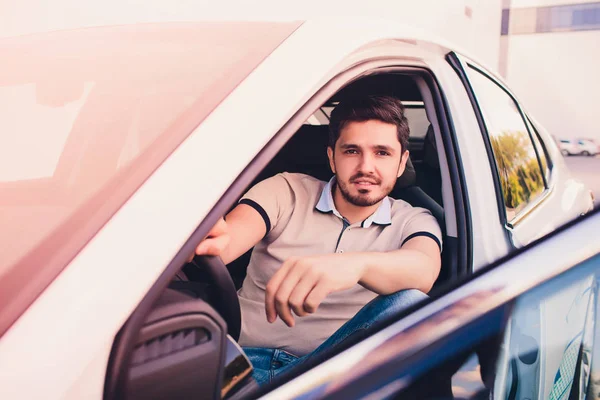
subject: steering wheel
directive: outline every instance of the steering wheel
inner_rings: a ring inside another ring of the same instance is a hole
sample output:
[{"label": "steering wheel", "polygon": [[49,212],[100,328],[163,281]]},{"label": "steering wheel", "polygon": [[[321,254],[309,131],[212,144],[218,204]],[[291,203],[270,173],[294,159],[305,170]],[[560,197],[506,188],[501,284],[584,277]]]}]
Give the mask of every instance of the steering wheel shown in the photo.
[{"label": "steering wheel", "polygon": [[[241,310],[236,288],[227,268],[220,257],[216,256],[196,256],[190,264],[194,265],[199,270],[198,272],[206,278],[213,287],[210,298],[212,299],[211,305],[221,316],[227,324],[228,333],[236,342],[239,338],[241,330]],[[197,275],[188,269],[184,271],[189,275]]]}]

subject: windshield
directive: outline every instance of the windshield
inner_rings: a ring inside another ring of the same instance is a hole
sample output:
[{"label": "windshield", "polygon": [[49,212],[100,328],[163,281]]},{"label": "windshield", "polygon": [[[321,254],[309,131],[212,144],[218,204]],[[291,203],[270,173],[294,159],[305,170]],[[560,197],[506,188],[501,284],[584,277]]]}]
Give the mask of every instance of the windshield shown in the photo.
[{"label": "windshield", "polygon": [[[297,27],[298,23],[217,22],[157,24],[86,29],[20,37],[0,40],[3,67],[0,76],[0,259],[0,335],[7,328],[139,186],[239,82],[245,77]],[[5,309],[12,309],[12,316],[4,315]]]}]

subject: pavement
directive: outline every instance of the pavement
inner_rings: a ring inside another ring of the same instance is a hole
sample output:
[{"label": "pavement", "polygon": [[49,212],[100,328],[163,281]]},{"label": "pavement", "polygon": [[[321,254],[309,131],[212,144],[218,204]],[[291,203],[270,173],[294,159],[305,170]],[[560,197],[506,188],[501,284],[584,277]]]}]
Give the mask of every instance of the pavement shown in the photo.
[{"label": "pavement", "polygon": [[593,192],[595,196],[595,207],[600,207],[600,156],[593,157],[579,156],[566,156],[565,159],[567,165],[574,177],[587,185]]}]

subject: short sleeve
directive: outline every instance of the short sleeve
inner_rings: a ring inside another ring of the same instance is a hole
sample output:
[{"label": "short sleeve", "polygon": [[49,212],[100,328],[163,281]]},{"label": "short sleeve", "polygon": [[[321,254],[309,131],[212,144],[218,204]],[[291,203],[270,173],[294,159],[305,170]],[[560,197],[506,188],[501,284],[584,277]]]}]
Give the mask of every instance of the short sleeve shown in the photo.
[{"label": "short sleeve", "polygon": [[402,237],[401,246],[414,237],[422,236],[429,237],[437,243],[441,252],[442,248],[442,235],[440,227],[436,219],[428,210],[420,208],[415,208],[414,212],[404,226]]},{"label": "short sleeve", "polygon": [[292,190],[289,183],[286,179],[283,174],[278,174],[260,182],[251,188],[242,198],[238,203],[248,205],[254,208],[261,216],[265,222],[267,235],[277,224],[283,215],[293,208],[294,198]]}]

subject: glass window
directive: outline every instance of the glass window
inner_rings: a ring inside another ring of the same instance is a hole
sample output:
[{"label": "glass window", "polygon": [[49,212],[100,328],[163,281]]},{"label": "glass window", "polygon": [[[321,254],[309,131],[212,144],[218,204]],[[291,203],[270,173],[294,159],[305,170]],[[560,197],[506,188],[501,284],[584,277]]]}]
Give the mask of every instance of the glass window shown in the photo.
[{"label": "glass window", "polygon": [[407,118],[409,124],[410,134],[411,138],[416,138],[424,140],[428,130],[430,123],[427,117],[426,112],[424,106],[422,102],[411,102],[414,103],[421,103],[419,104],[413,104],[409,105],[405,104],[405,115]]},{"label": "glass window", "polygon": [[591,8],[589,8],[584,11],[584,24],[587,25],[593,25],[596,23],[596,19],[595,10]]},{"label": "glass window", "polygon": [[535,287],[500,308],[505,314],[497,309],[443,339],[443,347],[436,349],[436,356],[432,362],[431,351],[413,363],[413,368],[426,364],[427,370],[412,378],[410,384],[402,388],[395,398],[455,398],[476,400],[481,399],[541,399],[564,400],[572,398],[598,398],[591,395],[598,393],[597,367],[591,362],[600,352],[594,344],[599,338],[595,324],[598,301],[598,274],[600,270],[600,256],[596,256],[553,279]]},{"label": "glass window", "polygon": [[474,68],[469,68],[468,72],[470,81],[476,96],[487,130],[500,180],[508,221],[512,220],[522,209],[538,197],[544,191],[544,182],[536,153],[525,123],[515,102],[502,88]]},{"label": "glass window", "polygon": [[536,16],[537,10],[534,8],[521,8],[517,9],[512,9],[509,24],[509,30],[511,34],[521,34],[534,33],[536,30]]},{"label": "glass window", "polygon": [[[501,34],[519,34],[530,33],[559,32],[600,29],[600,2],[590,3],[568,5],[563,5],[543,7],[517,8],[510,10],[510,21],[506,21],[507,27],[510,22],[510,29],[507,29],[507,33]],[[532,21],[536,26],[531,26]],[[532,11],[535,15],[531,15]]]},{"label": "glass window", "polygon": [[578,27],[576,26],[581,26],[585,24],[585,10],[574,10],[573,13],[573,26]]},{"label": "glass window", "polygon": [[551,9],[547,7],[542,7],[537,9],[537,21],[536,32],[547,32],[551,30],[551,22],[552,18]]},{"label": "glass window", "polygon": [[[405,108],[405,115],[408,121],[411,139],[417,139],[424,140],[430,125],[423,102],[421,101],[401,101]],[[335,106],[323,106],[312,115],[304,124],[317,125],[328,125],[330,116]]]},{"label": "glass window", "polygon": [[[597,294],[596,280],[598,260],[596,259],[578,271],[574,270],[521,296],[516,302],[503,339],[498,359],[494,393],[500,398],[507,398],[512,392],[517,394],[516,398],[528,398],[565,399],[579,390],[584,396],[589,376],[589,365],[582,365],[590,361],[593,338],[592,332],[595,316],[595,306]],[[583,388],[574,387],[582,383]]]},{"label": "glass window", "polygon": [[573,11],[571,7],[556,7],[553,11],[555,12],[556,18],[554,26],[560,30],[567,29],[574,24],[572,23],[573,17]]}]

